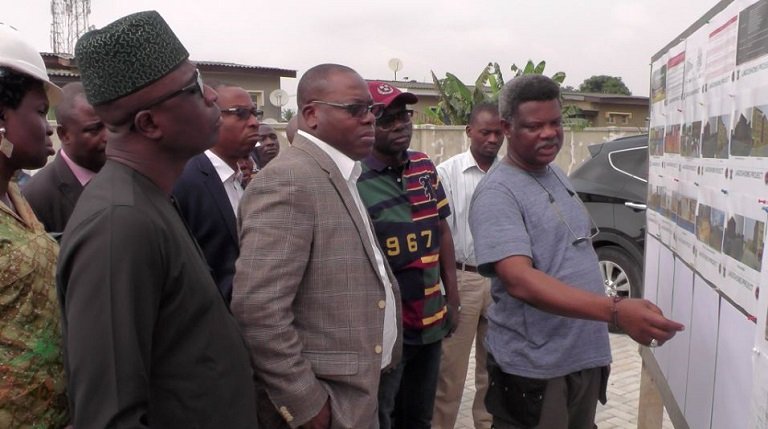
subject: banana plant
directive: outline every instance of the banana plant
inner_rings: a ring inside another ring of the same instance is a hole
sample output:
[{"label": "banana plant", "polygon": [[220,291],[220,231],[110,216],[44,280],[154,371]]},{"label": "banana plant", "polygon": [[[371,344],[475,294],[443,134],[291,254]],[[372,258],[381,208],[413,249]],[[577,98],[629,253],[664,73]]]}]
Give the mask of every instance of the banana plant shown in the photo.
[{"label": "banana plant", "polygon": [[[467,123],[472,109],[475,104],[488,101],[496,101],[505,82],[499,64],[494,62],[489,62],[483,69],[475,81],[475,87],[471,89],[452,73],[446,73],[446,78],[438,79],[434,72],[431,72],[434,85],[438,92],[439,98],[438,104],[428,109],[425,113],[431,122],[447,125],[462,125]],[[543,74],[547,62],[542,61],[537,64],[529,60],[523,69],[514,64],[510,68],[515,77],[527,74]],[[550,77],[558,84],[562,84],[566,76],[564,72],[558,72]]]}]

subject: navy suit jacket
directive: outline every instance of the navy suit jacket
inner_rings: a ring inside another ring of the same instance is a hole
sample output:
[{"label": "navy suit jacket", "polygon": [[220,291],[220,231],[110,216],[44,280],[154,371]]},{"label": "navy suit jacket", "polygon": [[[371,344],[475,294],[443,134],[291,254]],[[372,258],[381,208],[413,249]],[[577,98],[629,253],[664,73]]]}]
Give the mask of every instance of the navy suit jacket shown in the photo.
[{"label": "navy suit jacket", "polygon": [[29,203],[38,219],[44,226],[46,231],[50,233],[62,233],[74,209],[76,203],[82,192],[83,188],[66,163],[59,152],[53,161],[32,176],[22,188],[22,192]]},{"label": "navy suit jacket", "polygon": [[229,305],[232,295],[232,282],[235,270],[235,263],[239,253],[239,242],[237,232],[236,217],[220,178],[206,154],[202,153],[189,160],[172,193],[188,226],[203,252],[214,279],[225,300]]}]

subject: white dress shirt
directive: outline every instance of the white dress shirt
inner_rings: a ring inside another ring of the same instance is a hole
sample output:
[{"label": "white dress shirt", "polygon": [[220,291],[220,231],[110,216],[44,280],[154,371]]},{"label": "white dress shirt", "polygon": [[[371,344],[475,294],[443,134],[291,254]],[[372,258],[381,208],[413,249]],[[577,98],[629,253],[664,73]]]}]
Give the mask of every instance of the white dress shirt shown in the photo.
[{"label": "white dress shirt", "polygon": [[217,155],[209,149],[204,152],[211,162],[219,177],[223,185],[235,215],[237,216],[239,203],[243,193],[243,189],[241,183],[241,174],[239,170],[234,170],[228,165]]},{"label": "white dress shirt", "polygon": [[[446,220],[450,227],[454,244],[456,262],[474,266],[478,265],[475,256],[473,239],[470,230],[468,220],[470,205],[473,194],[479,182],[487,174],[478,165],[470,150],[454,156],[437,166],[437,170],[451,209],[451,214]],[[498,156],[492,167],[499,161]]]},{"label": "white dress shirt", "polygon": [[357,181],[362,171],[361,162],[353,160],[335,148],[315,137],[299,129],[299,134],[316,145],[331,158],[341,173],[354,200],[358,210],[365,224],[368,237],[371,243],[377,264],[378,274],[385,287],[385,310],[383,332],[382,359],[381,368],[386,367],[391,362],[393,350],[397,334],[396,308],[392,286],[387,275],[383,256],[379,248],[370,223],[369,215],[361,199],[357,186]]}]

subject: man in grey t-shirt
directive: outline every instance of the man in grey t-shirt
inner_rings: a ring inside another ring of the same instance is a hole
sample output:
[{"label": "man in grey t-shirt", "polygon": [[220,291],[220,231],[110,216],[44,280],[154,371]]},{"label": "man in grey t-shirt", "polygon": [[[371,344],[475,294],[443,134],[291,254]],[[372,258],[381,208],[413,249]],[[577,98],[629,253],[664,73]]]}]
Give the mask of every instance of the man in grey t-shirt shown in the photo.
[{"label": "man in grey t-shirt", "polygon": [[553,80],[540,75],[526,75],[506,84],[500,96],[500,116],[509,147],[507,156],[488,173],[475,192],[470,211],[470,227],[475,240],[476,255],[480,273],[492,277],[493,303],[488,313],[489,326],[486,340],[490,386],[485,402],[497,428],[593,428],[597,398],[603,401],[611,359],[606,322],[617,324],[636,341],[645,345],[662,345],[684,326],[666,318],[654,304],[642,299],[613,299],[602,294],[602,279],[591,241],[592,225],[588,214],[562,171],[552,164],[562,144],[561,109],[559,87]]}]

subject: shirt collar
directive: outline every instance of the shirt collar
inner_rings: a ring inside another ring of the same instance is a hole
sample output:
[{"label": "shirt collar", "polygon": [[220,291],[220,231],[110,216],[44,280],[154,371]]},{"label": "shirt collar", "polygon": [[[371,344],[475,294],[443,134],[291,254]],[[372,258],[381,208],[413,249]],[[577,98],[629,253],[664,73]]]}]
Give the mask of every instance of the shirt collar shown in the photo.
[{"label": "shirt collar", "polygon": [[297,133],[313,143],[317,146],[330,157],[341,173],[345,180],[349,181],[353,179],[356,181],[361,169],[358,161],[353,160],[334,147],[314,136],[299,129]]},{"label": "shirt collar", "polygon": [[209,149],[204,152],[207,157],[208,157],[221,181],[223,183],[232,178],[234,180],[237,172],[228,165],[217,155]]},{"label": "shirt collar", "polygon": [[60,154],[67,165],[72,172],[75,177],[81,185],[81,186],[85,186],[96,174],[96,173],[77,164],[65,153],[64,149],[60,150]]},{"label": "shirt collar", "polygon": [[[382,172],[390,166],[371,154],[363,160],[363,163],[369,168],[378,172]],[[409,165],[411,152],[407,149],[404,154],[405,162],[401,165],[396,167],[398,169],[405,168]]]},{"label": "shirt collar", "polygon": [[[463,155],[460,166],[463,173],[470,169],[475,168],[481,172],[484,172],[479,166],[476,160],[472,154],[469,148]],[[501,156],[497,155],[492,164],[491,167],[497,163],[501,158]]]}]

